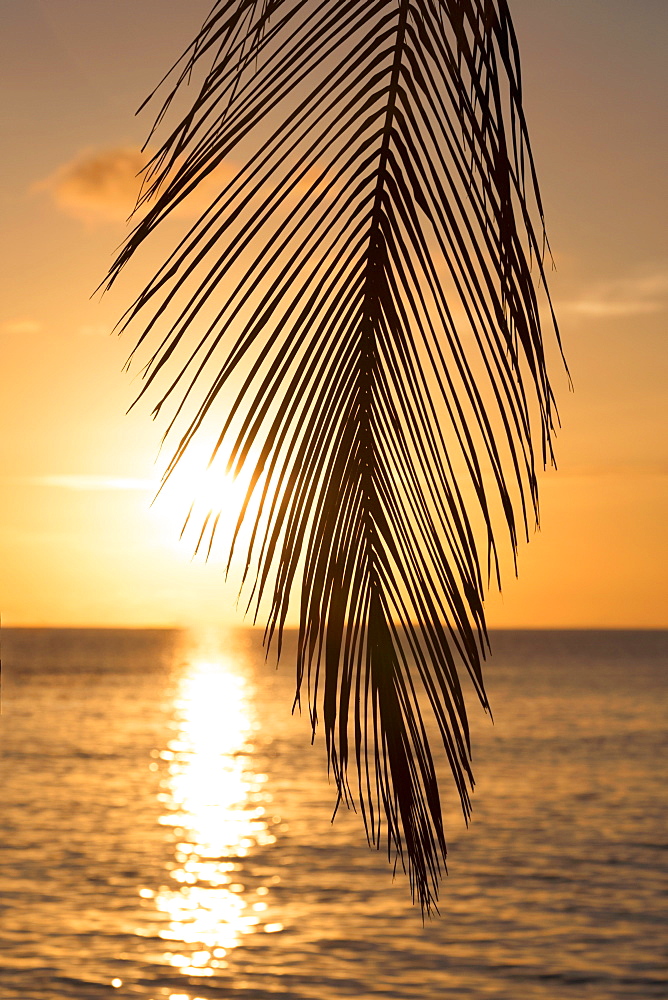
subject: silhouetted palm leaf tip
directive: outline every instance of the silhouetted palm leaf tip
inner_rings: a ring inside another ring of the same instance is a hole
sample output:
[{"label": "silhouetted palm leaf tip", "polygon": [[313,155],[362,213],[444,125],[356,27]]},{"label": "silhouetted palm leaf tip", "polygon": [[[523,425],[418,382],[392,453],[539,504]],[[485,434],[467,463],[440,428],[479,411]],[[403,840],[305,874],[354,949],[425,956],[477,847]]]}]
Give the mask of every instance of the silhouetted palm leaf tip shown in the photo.
[{"label": "silhouetted palm leaf tip", "polygon": [[199,187],[213,200],[125,315],[121,326],[148,312],[139,345],[154,337],[141,395],[163,379],[155,412],[175,399],[169,430],[179,440],[167,476],[202,426],[212,424],[235,472],[247,461],[253,469],[245,508],[253,527],[245,568],[253,606],[270,597],[267,641],[276,633],[279,650],[291,592],[300,603],[296,695],[306,677],[313,729],[321,718],[339,798],[360,808],[369,838],[403,866],[425,912],[434,907],[446,853],[438,785],[424,718],[437,727],[467,817],[472,778],[467,717],[457,668],[463,664],[486,707],[481,668],[487,641],[483,613],[484,577],[499,574],[493,524],[506,525],[511,552],[538,514],[533,441],[540,426],[540,462],[549,459],[554,405],[544,363],[538,292],[559,340],[545,283],[543,216],[522,107],[517,43],[505,0],[219,0],[190,49],[162,82],[168,93],[157,120],[167,136],[146,170],[139,220],[110,273],[109,284],[155,228]]}]

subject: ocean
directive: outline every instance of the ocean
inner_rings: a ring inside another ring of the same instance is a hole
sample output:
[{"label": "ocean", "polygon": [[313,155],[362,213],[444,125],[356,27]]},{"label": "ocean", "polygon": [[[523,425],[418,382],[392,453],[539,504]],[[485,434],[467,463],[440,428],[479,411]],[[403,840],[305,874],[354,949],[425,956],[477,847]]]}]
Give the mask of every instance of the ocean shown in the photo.
[{"label": "ocean", "polygon": [[360,816],[341,808],[333,823],[334,787],[328,780],[322,737],[311,743],[308,713],[291,715],[294,687],[290,636],[279,669],[265,659],[257,631],[4,629],[0,841],[3,874],[0,892],[0,996],[5,1000],[75,1000],[137,998],[152,1000],[334,1000],[338,998],[451,998],[478,1000],[645,1000],[668,997],[666,950],[665,708],[668,631],[509,631],[492,633],[493,653],[485,672],[495,722],[469,697],[476,782],[472,823],[466,829],[447,767],[440,761],[450,873],[443,881],[438,915],[424,920],[411,902],[407,879],[366,843]]}]

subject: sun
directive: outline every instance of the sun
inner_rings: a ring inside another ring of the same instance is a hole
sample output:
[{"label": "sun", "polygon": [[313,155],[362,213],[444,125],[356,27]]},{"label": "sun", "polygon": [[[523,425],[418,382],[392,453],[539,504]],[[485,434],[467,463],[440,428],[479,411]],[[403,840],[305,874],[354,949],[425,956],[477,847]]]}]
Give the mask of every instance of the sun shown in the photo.
[{"label": "sun", "polygon": [[[250,468],[241,470],[237,475],[227,470],[225,459],[219,456],[212,458],[213,446],[203,441],[194,441],[188,448],[161,487],[152,503],[152,510],[165,529],[168,537],[168,543],[188,552],[190,556],[199,556],[219,562],[227,562],[247,493],[250,476]],[[250,511],[236,537],[235,548],[242,548],[250,533]]]}]

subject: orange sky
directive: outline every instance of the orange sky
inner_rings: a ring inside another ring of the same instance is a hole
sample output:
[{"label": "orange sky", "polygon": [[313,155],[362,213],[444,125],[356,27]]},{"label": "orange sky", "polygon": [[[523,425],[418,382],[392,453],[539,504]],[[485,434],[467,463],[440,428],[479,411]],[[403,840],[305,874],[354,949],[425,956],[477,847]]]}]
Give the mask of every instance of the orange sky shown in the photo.
[{"label": "orange sky", "polygon": [[[0,608],[3,624],[189,624],[204,621],[241,621],[234,582],[225,585],[221,561],[191,560],[194,538],[177,539],[187,503],[179,491],[149,507],[162,462],[156,461],[162,428],[151,422],[148,404],[125,416],[139,382],[120,371],[133,343],[108,334],[142,280],[138,267],[112,295],[91,297],[124,234],[141,144],[150,124],[150,112],[135,120],[132,113],[194,33],[209,7],[209,0],[57,0],[0,0],[3,31],[0,45],[5,149],[1,184],[0,401]],[[512,0],[523,57],[525,100],[557,269],[551,283],[576,392],[572,395],[557,363],[552,372],[564,426],[556,442],[560,471],[542,476],[542,530],[520,553],[518,582],[507,575],[503,597],[490,595],[488,613],[492,627],[666,626],[668,437],[666,425],[668,258],[665,198],[668,6],[661,0],[583,0],[559,5],[550,0]],[[179,231],[178,219],[164,228],[165,250]]]}]

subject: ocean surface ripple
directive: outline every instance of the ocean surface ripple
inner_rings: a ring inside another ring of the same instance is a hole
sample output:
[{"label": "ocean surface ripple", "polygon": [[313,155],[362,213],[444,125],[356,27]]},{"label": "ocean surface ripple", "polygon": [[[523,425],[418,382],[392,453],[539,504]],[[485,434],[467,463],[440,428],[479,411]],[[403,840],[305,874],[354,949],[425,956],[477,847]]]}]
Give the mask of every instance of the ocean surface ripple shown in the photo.
[{"label": "ocean surface ripple", "polygon": [[400,871],[395,878],[384,854],[367,848],[360,816],[341,808],[331,824],[335,797],[319,737],[311,747],[308,712],[291,714],[294,691],[290,636],[278,672],[254,631],[193,633],[163,630],[3,629],[2,751],[0,976],[2,1000],[73,1000],[139,998],[150,1000],[334,1000],[338,998],[450,998],[478,1000],[648,1000],[666,997],[666,882],[664,709],[668,642],[667,632],[494,632],[486,675],[495,724],[469,696],[476,787],[473,822],[465,828],[443,755],[439,756],[449,851],[438,916],[423,922]]}]

